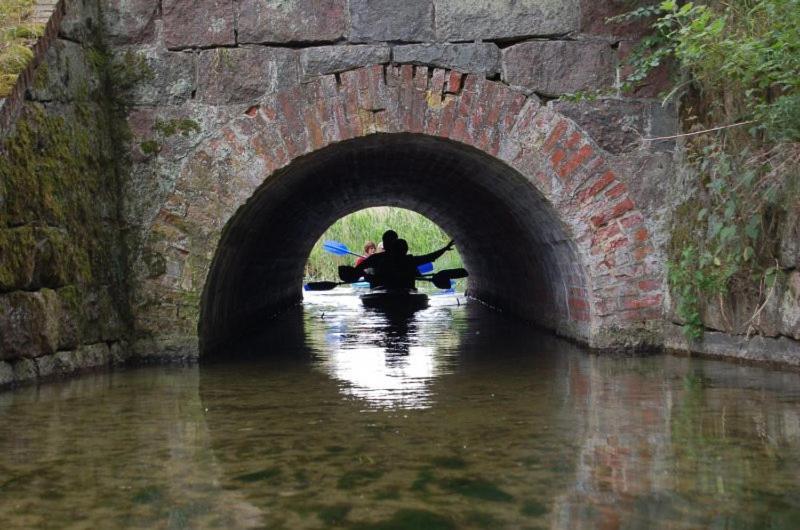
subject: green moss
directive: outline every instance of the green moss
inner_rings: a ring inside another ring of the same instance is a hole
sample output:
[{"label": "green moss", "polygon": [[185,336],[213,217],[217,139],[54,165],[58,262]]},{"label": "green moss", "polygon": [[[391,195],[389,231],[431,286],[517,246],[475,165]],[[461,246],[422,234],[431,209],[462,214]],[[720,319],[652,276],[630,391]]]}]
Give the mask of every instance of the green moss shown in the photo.
[{"label": "green moss", "polygon": [[471,511],[464,515],[465,521],[471,526],[476,526],[485,529],[491,529],[503,527],[502,523],[493,515],[489,513],[477,511]]},{"label": "green moss", "polygon": [[383,489],[376,492],[372,497],[375,500],[396,500],[401,498],[401,494],[398,488],[394,487],[388,487],[390,488]]},{"label": "green moss", "polygon": [[265,469],[256,472],[244,474],[234,477],[234,480],[247,483],[265,481],[273,481],[282,475],[282,470],[278,467],[273,467]]},{"label": "green moss", "polygon": [[403,509],[396,512],[390,519],[373,523],[360,523],[350,526],[355,530],[452,530],[458,527],[455,524],[450,518],[431,512],[425,510],[407,509]]},{"label": "green moss", "polygon": [[463,469],[467,467],[467,464],[465,460],[457,456],[444,456],[442,457],[437,457],[432,460],[434,465],[437,467],[448,469]]},{"label": "green moss", "polygon": [[157,119],[153,127],[153,131],[159,134],[163,137],[170,137],[179,133],[183,136],[188,136],[194,132],[199,132],[201,129],[200,125],[194,120],[186,118],[174,119],[164,121]]},{"label": "green moss", "polygon": [[150,155],[157,154],[161,150],[161,146],[157,141],[153,140],[147,140],[140,143],[140,149],[143,154]]},{"label": "green moss", "polygon": [[3,251],[2,259],[0,259],[0,291],[8,291],[27,287],[32,281],[34,272],[36,247],[33,227],[20,227],[14,229],[0,230],[0,247]]},{"label": "green moss", "polygon": [[411,490],[414,491],[427,492],[428,485],[434,482],[435,478],[433,472],[431,468],[426,467],[419,471],[417,477],[411,486]]},{"label": "green moss", "polygon": [[44,25],[31,21],[35,0],[3,0],[0,4],[0,98],[8,96],[17,82],[18,75],[23,72],[34,55],[32,49],[36,41],[42,34]]},{"label": "green moss", "polygon": [[334,504],[336,505],[326,506],[321,508],[316,512],[321,521],[329,526],[337,526],[344,522],[352,508],[352,505],[348,504]]},{"label": "green moss", "polygon": [[132,501],[137,504],[148,504],[160,501],[163,497],[163,493],[160,487],[154,486],[149,486],[137,491],[133,496]]},{"label": "green moss", "polygon": [[384,471],[380,469],[360,469],[347,472],[338,479],[337,484],[337,488],[347,490],[366,485],[380,478],[384,473]]},{"label": "green moss", "polygon": [[537,501],[533,500],[528,500],[524,502],[522,507],[520,511],[523,515],[530,516],[540,516],[545,514],[549,511],[547,507],[541,503]]},{"label": "green moss", "polygon": [[494,484],[481,478],[449,478],[437,482],[444,490],[471,498],[497,502],[509,502],[513,500],[513,496],[504,491]]}]

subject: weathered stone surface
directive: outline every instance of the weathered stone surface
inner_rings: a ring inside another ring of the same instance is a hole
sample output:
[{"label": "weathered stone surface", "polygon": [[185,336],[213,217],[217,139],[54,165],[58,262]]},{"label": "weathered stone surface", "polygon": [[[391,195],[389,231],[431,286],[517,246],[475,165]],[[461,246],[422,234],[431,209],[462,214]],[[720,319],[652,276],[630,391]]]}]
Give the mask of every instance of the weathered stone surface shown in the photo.
[{"label": "weathered stone surface", "polygon": [[198,65],[199,75],[198,98],[203,102],[216,104],[239,103],[254,101],[268,92],[273,92],[298,84],[298,59],[296,51],[284,49],[248,46],[243,48],[210,50],[201,52]]},{"label": "weathered stone surface", "polygon": [[49,289],[44,289],[38,292],[14,292],[0,296],[0,359],[14,359],[20,357],[35,357],[55,351],[58,344],[59,314],[59,303],[55,292]]},{"label": "weathered stone surface", "polygon": [[238,43],[270,43],[335,41],[345,36],[348,21],[346,0],[240,0],[238,7]]},{"label": "weathered stone surface", "polygon": [[779,260],[781,267],[788,269],[791,268],[800,268],[800,209],[795,208],[789,212],[783,224],[783,229],[780,241]]},{"label": "weathered stone surface", "polygon": [[0,361],[0,389],[11,385],[14,381],[14,372],[11,364],[4,361]]},{"label": "weathered stone surface", "polygon": [[16,360],[11,363],[13,371],[13,375],[14,383],[17,384],[35,381],[38,376],[38,369],[34,359],[23,358]]},{"label": "weathered stone surface", "polygon": [[609,88],[613,84],[615,67],[613,50],[607,43],[592,41],[533,41],[515,45],[502,50],[502,77],[508,84],[526,87],[545,95],[558,95]]},{"label": "weathered stone surface", "polygon": [[127,363],[131,355],[130,349],[128,343],[124,341],[112,343],[109,348],[109,363],[114,366],[121,366]]},{"label": "weathered stone surface", "polygon": [[98,2],[90,0],[64,0],[65,12],[59,28],[59,35],[63,36],[71,40],[79,42],[89,42],[94,37],[94,33],[98,30],[101,24],[98,8]]},{"label": "weathered stone surface", "polygon": [[617,40],[621,37],[632,38],[642,36],[648,32],[652,20],[644,19],[637,19],[620,22],[607,22],[609,18],[629,12],[636,7],[657,4],[660,0],[649,0],[645,2],[639,2],[635,5],[629,0],[606,0],[602,1],[592,0],[580,0],[580,29],[581,33],[607,37],[611,39]]},{"label": "weathered stone surface", "polygon": [[580,9],[578,0],[435,0],[436,39],[440,41],[461,41],[520,38],[518,37],[556,35],[577,31],[579,26]]},{"label": "weathered stone surface", "polygon": [[386,45],[356,45],[315,47],[303,49],[300,53],[300,70],[302,79],[307,80],[316,76],[335,73],[374,64],[388,63],[390,59],[390,48]]},{"label": "weathered stone surface", "polygon": [[349,40],[355,42],[397,41],[406,42],[417,42],[433,40],[434,34],[433,27],[434,9],[432,0],[405,0],[401,2],[394,0],[349,0],[351,22]]},{"label": "weathered stone surface", "polygon": [[82,343],[92,343],[117,340],[122,337],[125,330],[125,325],[121,318],[110,289],[105,287],[91,289],[81,293],[83,297],[83,313],[81,317],[85,316],[85,325],[82,335]]},{"label": "weathered stone surface", "polygon": [[162,0],[162,12],[165,43],[168,49],[177,49],[193,47],[205,47],[235,44],[235,6],[233,0]]},{"label": "weathered stone surface", "polygon": [[58,349],[75,349],[80,343],[87,324],[83,296],[82,287],[74,285],[62,288],[56,291],[59,301],[59,318]]},{"label": "weathered stone surface", "polygon": [[[638,149],[643,145],[641,139],[645,138],[675,134],[678,126],[677,114],[674,107],[665,108],[658,102],[618,99],[600,99],[602,100],[582,101],[556,100],[549,103],[550,107],[570,118],[587,131],[600,146],[609,152],[617,154]],[[658,142],[651,145],[654,150],[671,150],[673,145],[668,142]]]},{"label": "weathered stone surface", "polygon": [[681,326],[666,324],[665,329],[665,346],[669,349],[699,353],[705,355],[726,358],[733,358],[752,361],[777,363],[800,367],[800,342],[784,337],[774,338],[755,336],[750,338],[718,332],[706,332],[700,341],[689,342],[683,334]]},{"label": "weathered stone surface", "polygon": [[98,80],[86,56],[84,48],[80,44],[62,39],[55,39],[48,49],[44,59],[47,65],[38,68],[32,85],[28,91],[28,97],[33,100],[46,102],[51,101],[71,101],[77,98],[85,99],[98,85]]},{"label": "weathered stone surface", "polygon": [[781,334],[800,340],[800,271],[795,270],[789,274],[786,283],[786,288],[783,294],[780,304],[780,312],[781,316],[780,329]]},{"label": "weathered stone surface", "polygon": [[154,22],[158,7],[158,0],[108,0],[103,3],[103,19],[105,32],[111,42],[116,43],[122,43],[141,42],[155,35]]},{"label": "weathered stone surface", "polygon": [[148,78],[136,84],[127,96],[129,102],[136,105],[170,105],[179,104],[191,98],[193,92],[196,88],[197,66],[197,54],[190,52],[172,52],[149,48],[138,53],[143,58],[148,69]]},{"label": "weathered stone surface", "polygon": [[472,73],[488,75],[493,75],[499,72],[500,62],[500,49],[494,43],[469,43],[465,44],[418,44],[395,46],[392,51],[394,63],[409,63],[453,69],[466,73]]},{"label": "weathered stone surface", "polygon": [[0,229],[0,259],[0,291],[8,291],[31,287],[33,283],[36,259],[36,241],[33,227],[24,226],[10,229]]}]

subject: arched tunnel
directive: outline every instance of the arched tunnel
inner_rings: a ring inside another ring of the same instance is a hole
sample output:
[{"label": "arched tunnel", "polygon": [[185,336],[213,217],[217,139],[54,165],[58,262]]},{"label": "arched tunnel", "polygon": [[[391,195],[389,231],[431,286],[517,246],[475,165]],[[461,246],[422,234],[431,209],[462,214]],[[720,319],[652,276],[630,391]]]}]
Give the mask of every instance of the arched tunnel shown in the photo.
[{"label": "arched tunnel", "polygon": [[[406,134],[375,134],[334,144],[299,158],[270,177],[234,215],[224,229],[203,292],[199,328],[201,350],[204,355],[262,325],[266,319],[301,300],[304,265],[315,242],[334,221],[354,211],[373,206],[394,206],[409,209],[428,217],[453,238],[469,272],[468,295],[498,309],[578,339],[586,339],[588,314],[577,314],[569,308],[570,292],[586,292],[587,277],[574,245],[556,211],[524,176],[500,161],[470,146],[437,137]],[[434,249],[410,249],[418,254]]]}]

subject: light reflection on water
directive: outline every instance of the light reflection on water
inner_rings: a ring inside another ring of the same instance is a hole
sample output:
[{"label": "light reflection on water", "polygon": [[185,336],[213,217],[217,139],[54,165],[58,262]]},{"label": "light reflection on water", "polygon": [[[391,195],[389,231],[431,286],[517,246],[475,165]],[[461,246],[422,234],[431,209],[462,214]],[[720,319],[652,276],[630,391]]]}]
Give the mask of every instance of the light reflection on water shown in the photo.
[{"label": "light reflection on water", "polygon": [[[453,305],[453,297],[433,300],[432,307],[398,323],[378,313],[366,313],[353,297],[335,294],[313,300],[250,346],[250,359],[191,368],[151,368],[94,376],[0,395],[0,528],[318,528],[387,529],[518,528],[589,529],[800,528],[800,374],[711,361],[665,356],[640,357],[587,355],[577,347],[474,305]],[[264,351],[282,351],[288,355],[264,358]]]},{"label": "light reflection on water", "polygon": [[458,307],[465,300],[461,293],[431,293],[429,308],[409,314],[384,313],[380,311],[364,309],[351,289],[339,289],[332,293],[306,293],[305,302],[310,318],[325,322],[324,342],[312,340],[320,367],[327,373],[342,383],[342,393],[365,399],[373,406],[423,409],[431,406],[430,386],[434,379],[451,372],[455,361],[452,356],[448,359],[443,347],[452,342],[453,322],[451,308]]}]

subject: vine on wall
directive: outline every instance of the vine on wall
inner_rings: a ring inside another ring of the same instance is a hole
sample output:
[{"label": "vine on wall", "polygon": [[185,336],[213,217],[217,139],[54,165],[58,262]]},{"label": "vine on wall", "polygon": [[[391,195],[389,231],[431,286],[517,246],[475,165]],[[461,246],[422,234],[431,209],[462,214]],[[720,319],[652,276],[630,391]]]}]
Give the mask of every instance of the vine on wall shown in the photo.
[{"label": "vine on wall", "polygon": [[[628,61],[631,72],[625,81],[626,88],[634,89],[654,68],[671,61],[680,75],[666,99],[681,99],[687,156],[697,175],[692,195],[676,212],[668,269],[670,284],[676,299],[676,313],[685,323],[686,336],[696,340],[703,336],[704,325],[701,312],[703,303],[718,303],[730,332],[751,334],[758,331],[758,318],[775,291],[775,283],[781,272],[778,253],[781,227],[791,211],[800,211],[800,31],[800,0],[711,0],[702,3],[666,1],[654,6],[641,7],[617,18],[623,20],[646,17],[653,18],[652,33],[643,39]],[[726,313],[725,300],[729,292],[755,301],[752,315],[734,324]]]}]

